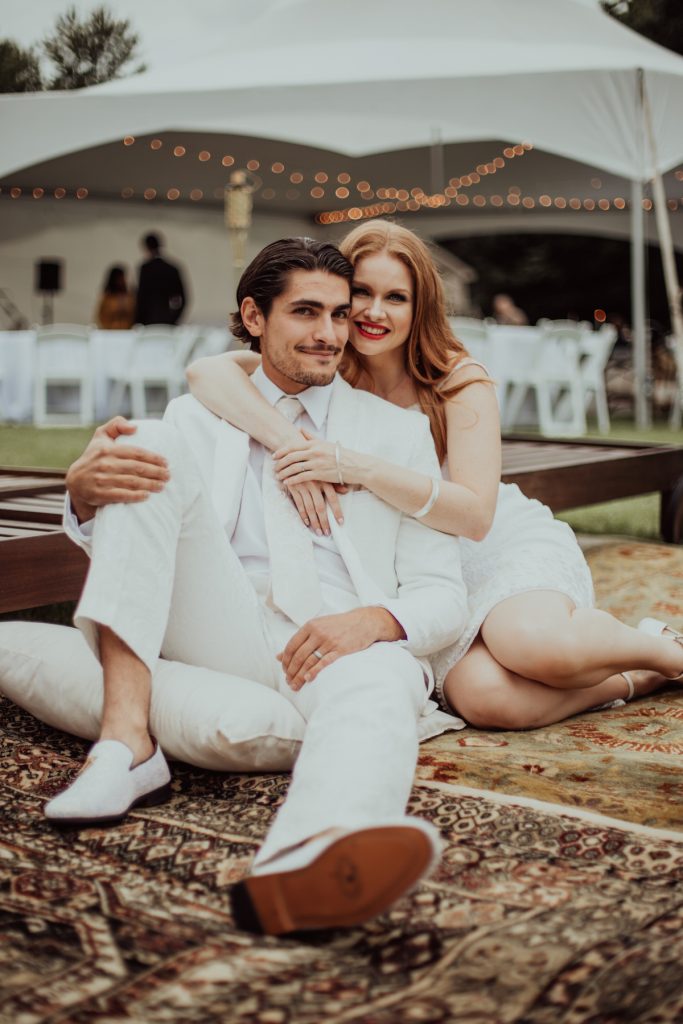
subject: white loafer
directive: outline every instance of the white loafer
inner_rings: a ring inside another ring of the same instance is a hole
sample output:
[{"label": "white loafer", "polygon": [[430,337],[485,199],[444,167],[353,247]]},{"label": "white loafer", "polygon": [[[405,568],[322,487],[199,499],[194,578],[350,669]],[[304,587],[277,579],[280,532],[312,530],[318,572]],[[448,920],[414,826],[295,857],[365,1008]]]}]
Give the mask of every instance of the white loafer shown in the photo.
[{"label": "white loafer", "polygon": [[[646,617],[641,620],[637,627],[638,630],[647,634],[655,636],[660,636],[665,639],[669,639],[683,647],[683,634],[664,622],[654,618]],[[668,677],[673,681],[679,681],[683,680],[683,671],[674,677]],[[669,636],[664,635],[667,630],[669,631]]]},{"label": "white loafer", "polygon": [[354,830],[333,830],[276,857],[256,868],[253,874],[233,887],[230,894],[233,916],[238,927],[260,934],[279,935],[287,933],[358,925],[382,913],[414,887],[438,862],[441,846],[439,834],[430,824],[418,818],[404,817],[393,822]]},{"label": "white loafer", "polygon": [[134,806],[151,806],[165,802],[171,797],[170,771],[158,743],[153,755],[137,766],[131,767],[134,755],[126,745],[116,740],[103,740],[93,746],[83,767],[72,784],[45,805],[45,816],[54,823],[69,825],[92,825],[119,822]]}]

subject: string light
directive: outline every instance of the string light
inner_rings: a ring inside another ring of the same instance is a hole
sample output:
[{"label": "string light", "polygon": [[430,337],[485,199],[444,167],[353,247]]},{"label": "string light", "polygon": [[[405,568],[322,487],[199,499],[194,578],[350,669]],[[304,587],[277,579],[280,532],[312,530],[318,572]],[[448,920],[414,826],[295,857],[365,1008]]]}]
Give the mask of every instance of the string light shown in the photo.
[{"label": "string light", "polygon": [[[388,188],[378,190],[377,199],[385,201],[363,207],[353,206],[347,209],[322,212],[315,217],[319,223],[334,223],[380,215],[390,212],[417,212],[424,209],[434,209],[450,206],[452,201],[461,208],[471,205],[480,209],[489,205],[499,209],[506,204],[531,210],[539,206],[549,208],[607,212],[611,210],[627,211],[631,204],[621,196],[612,199],[602,198],[597,201],[591,197],[586,198],[542,195],[536,197],[522,194],[518,186],[512,186],[506,197],[496,194],[488,196],[478,193],[470,196],[451,188],[442,193],[428,194],[416,186],[412,190]],[[19,186],[5,188],[5,194],[14,199],[22,197],[24,191],[34,199],[51,198],[42,186],[23,188]],[[667,207],[672,213],[683,209],[683,195],[680,199],[667,198]],[[82,201],[90,196],[90,190],[83,185],[71,191],[73,197]],[[182,197],[181,189],[172,186],[162,197],[174,202]],[[194,188],[187,194],[192,201],[202,201],[206,196],[202,189]],[[316,200],[324,198],[326,189],[315,185],[308,193]],[[277,197],[276,189],[268,187],[259,192],[262,199],[271,200]],[[159,190],[148,187],[140,193],[147,201],[157,198]],[[50,195],[59,200],[69,197],[69,193],[66,188],[59,186]],[[132,199],[136,193],[132,186],[125,186],[120,193],[121,199]],[[284,195],[289,201],[301,198],[300,190],[289,188]],[[647,212],[653,212],[654,202],[649,198],[643,198],[641,207]],[[349,190],[341,186],[334,191],[342,198],[348,198]],[[223,198],[223,188],[213,189],[214,199]],[[297,181],[304,175],[294,174]]]},{"label": "string light", "polygon": [[[326,170],[317,170],[310,178],[317,184],[308,190],[310,197],[318,201],[325,197],[325,189],[321,187],[335,178],[340,185],[333,190],[338,199],[349,199],[352,187],[366,205],[325,211],[315,215],[319,223],[340,223],[399,212],[417,212],[427,209],[439,209],[455,204],[463,208],[470,206],[482,209],[488,206],[498,209],[509,206],[533,211],[536,207],[606,212],[610,210],[625,211],[631,205],[622,197],[600,199],[543,195],[537,196],[523,195],[519,185],[511,185],[506,196],[477,193],[469,197],[463,193],[480,183],[482,178],[494,174],[506,166],[507,161],[519,158],[534,148],[530,142],[523,142],[514,146],[507,146],[496,156],[458,177],[452,177],[442,192],[429,193],[419,186],[408,188],[383,185],[374,188],[366,178],[352,184],[352,177],[347,171],[332,175]],[[294,201],[302,197],[298,188],[289,188],[279,194],[286,200]],[[683,208],[683,197],[667,199],[667,208],[674,213]],[[160,198],[175,201],[182,198],[181,189],[171,187]],[[303,171],[291,171],[288,182],[299,186],[306,180]],[[207,195],[202,189],[194,188],[185,194],[194,202],[202,201]],[[51,198],[42,186],[26,190],[34,199]],[[275,175],[285,174],[286,164],[275,160],[270,166],[270,172]],[[259,194],[265,200],[277,199],[278,193],[273,187],[266,187]],[[73,197],[81,201],[90,195],[88,188],[81,186],[73,190]],[[139,193],[148,201],[156,199],[159,194],[156,188],[146,188]],[[14,199],[20,198],[24,192],[20,186],[14,186],[4,192]],[[222,167],[233,167],[237,160],[230,153],[221,157]],[[51,196],[59,200],[68,197],[67,190],[60,186],[52,191]],[[122,199],[132,199],[136,193],[132,186],[125,186],[120,193]],[[213,158],[209,150],[201,150],[195,155],[204,164]],[[176,145],[170,150],[177,158],[187,154],[185,145]],[[149,141],[149,148],[158,151],[164,146],[163,139],[156,138]],[[245,166],[252,172],[259,169],[260,163],[256,158],[248,160]],[[655,207],[651,198],[642,199],[642,208],[648,213]],[[122,139],[123,146],[130,147],[137,143],[135,136],[129,135]],[[595,177],[589,180],[592,189],[601,189],[603,185],[601,178]],[[683,181],[683,166],[673,172],[676,180]],[[223,188],[215,188],[212,193],[215,199],[223,198]]]}]

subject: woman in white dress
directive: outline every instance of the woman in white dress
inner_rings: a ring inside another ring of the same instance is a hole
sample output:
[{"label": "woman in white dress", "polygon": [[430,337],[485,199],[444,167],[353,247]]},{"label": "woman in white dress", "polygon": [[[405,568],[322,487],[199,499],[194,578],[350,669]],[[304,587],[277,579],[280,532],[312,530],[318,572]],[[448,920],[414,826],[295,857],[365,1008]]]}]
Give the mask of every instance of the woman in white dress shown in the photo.
[{"label": "woman in white dress", "polygon": [[429,416],[444,480],[435,480],[354,451],[302,435],[264,400],[247,378],[260,359],[254,352],[231,353],[200,360],[187,371],[192,393],[208,407],[273,450],[276,470],[310,529],[329,531],[327,512],[342,517],[334,485],[362,486],[431,527],[461,538],[463,568],[471,605],[470,621],[459,641],[434,658],[437,690],[447,706],[473,725],[485,728],[523,729],[546,725],[617,699],[651,692],[683,671],[683,637],[659,623],[634,630],[594,606],[591,574],[571,529],[537,501],[525,497],[515,485],[500,484],[501,445],[496,392],[484,368],[469,357],[448,326],[440,281],[426,245],[408,229],[378,220],[354,228],[339,247],[354,265],[350,335],[342,371],[348,381],[403,407],[420,409]]}]

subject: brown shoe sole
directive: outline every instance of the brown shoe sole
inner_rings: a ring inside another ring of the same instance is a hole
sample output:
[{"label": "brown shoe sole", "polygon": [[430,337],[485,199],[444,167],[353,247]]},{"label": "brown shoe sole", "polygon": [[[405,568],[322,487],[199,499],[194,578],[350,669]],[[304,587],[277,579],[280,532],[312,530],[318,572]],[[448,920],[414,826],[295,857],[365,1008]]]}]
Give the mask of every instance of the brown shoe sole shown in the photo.
[{"label": "brown shoe sole", "polygon": [[279,935],[292,932],[358,925],[382,913],[416,884],[429,866],[434,854],[432,845],[422,830],[409,826],[370,828],[341,837],[324,850],[311,864],[297,870],[251,876],[233,887],[230,894],[234,919],[239,928],[260,934]]}]

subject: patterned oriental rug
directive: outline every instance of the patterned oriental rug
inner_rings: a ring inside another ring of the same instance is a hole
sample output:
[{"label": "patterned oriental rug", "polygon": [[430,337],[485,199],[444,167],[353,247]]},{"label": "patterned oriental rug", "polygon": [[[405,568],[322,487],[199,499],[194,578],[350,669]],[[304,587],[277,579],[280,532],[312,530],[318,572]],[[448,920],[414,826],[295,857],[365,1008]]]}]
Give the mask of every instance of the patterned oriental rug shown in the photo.
[{"label": "patterned oriental rug", "polygon": [[[0,701],[0,1021],[4,1024],[119,1024],[204,1024],[416,1024],[589,1024],[675,1024],[683,1020],[683,789],[677,768],[683,743],[683,693],[667,695],[527,735],[464,732],[426,745],[409,809],[433,822],[445,836],[446,852],[437,874],[387,914],[362,928],[291,940],[255,938],[235,930],[229,913],[228,886],[242,875],[288,786],[286,775],[222,775],[174,765],[174,800],[164,807],[135,812],[119,827],[57,833],[42,818],[42,805],[80,764],[86,744],[43,725],[6,701]],[[683,552],[642,544],[620,544],[592,552],[600,603],[632,620],[647,612],[681,620]]]},{"label": "patterned oriental rug", "polygon": [[[683,685],[672,684],[663,691],[617,709],[578,716],[557,725],[527,732],[488,732],[471,729],[438,737],[422,748],[419,778],[519,795],[585,809],[650,826],[683,830]],[[626,541],[611,541],[588,550],[598,605],[632,626],[647,614],[683,627],[683,548]]]}]

